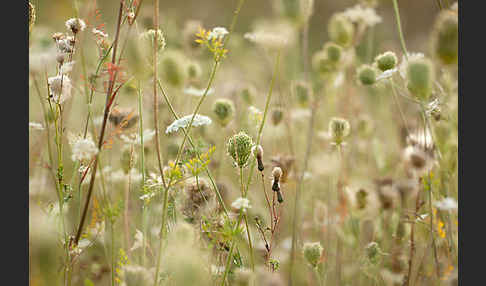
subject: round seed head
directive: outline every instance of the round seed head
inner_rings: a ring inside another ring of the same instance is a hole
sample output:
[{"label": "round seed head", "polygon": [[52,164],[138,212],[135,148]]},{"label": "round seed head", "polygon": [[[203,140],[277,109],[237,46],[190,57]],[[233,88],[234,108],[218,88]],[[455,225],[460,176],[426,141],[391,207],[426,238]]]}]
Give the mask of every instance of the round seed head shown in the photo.
[{"label": "round seed head", "polygon": [[397,65],[397,59],[396,54],[390,51],[388,51],[383,54],[379,55],[375,58],[375,61],[378,67],[381,71],[384,71],[392,69]]},{"label": "round seed head", "polygon": [[354,35],[354,27],[350,20],[343,15],[338,13],[333,15],[330,20],[328,26],[328,33],[331,40],[336,43],[344,47],[348,47],[352,42]]},{"label": "round seed head", "polygon": [[243,131],[232,136],[228,141],[227,146],[227,150],[228,154],[232,157],[234,161],[239,168],[243,168],[247,164],[251,151],[253,144],[252,138]]},{"label": "round seed head", "polygon": [[274,179],[275,180],[279,180],[281,177],[283,173],[281,168],[279,167],[274,167],[272,171],[272,175]]},{"label": "round seed head", "polygon": [[376,81],[376,75],[377,77],[376,71],[372,66],[366,65],[362,65],[362,66],[358,68],[357,72],[360,83],[364,85],[373,85]]},{"label": "round seed head", "polygon": [[433,67],[431,61],[425,58],[421,58],[409,62],[407,68],[407,76],[408,82],[407,87],[411,93],[420,99],[425,100],[427,99],[431,92],[435,76]]},{"label": "round seed head", "polygon": [[434,27],[434,31],[432,37],[432,49],[434,54],[442,63],[446,65],[457,64],[458,58],[458,20],[457,13],[452,12],[444,10],[439,15],[435,23]]},{"label": "round seed head", "polygon": [[153,49],[155,41],[156,33],[157,35],[157,51],[159,52],[163,50],[165,48],[166,44],[165,38],[161,30],[157,28],[157,31],[153,29],[149,29],[141,35],[142,38],[150,43],[151,49]]},{"label": "round seed head", "polygon": [[230,122],[234,114],[235,107],[232,101],[228,99],[224,99],[222,98],[217,100],[216,100],[213,105],[213,112],[214,112],[219,123],[224,127]]},{"label": "round seed head", "polygon": [[320,243],[320,242],[309,243],[309,242],[304,244],[303,249],[304,258],[306,259],[308,263],[315,267],[320,263],[320,259],[323,251],[323,249]]},{"label": "round seed head", "polygon": [[190,62],[187,66],[187,74],[189,79],[196,79],[200,77],[202,73],[202,70],[199,64],[195,62]]},{"label": "round seed head", "polygon": [[311,96],[311,90],[310,86],[307,83],[299,81],[300,82],[296,82],[293,86],[293,92],[296,98],[298,103],[303,107],[307,106],[310,100]]},{"label": "round seed head", "polygon": [[333,117],[331,120],[329,124],[329,132],[331,135],[335,143],[339,145],[343,142],[344,138],[348,136],[350,132],[350,125],[348,121],[344,119],[340,118]]},{"label": "round seed head", "polygon": [[175,86],[181,86],[185,79],[185,59],[183,54],[178,51],[167,51],[162,55],[160,64],[162,76],[170,85]]},{"label": "round seed head", "polygon": [[335,63],[339,62],[342,56],[342,47],[332,42],[331,42],[324,44],[324,50],[326,51],[327,57],[330,61]]},{"label": "round seed head", "polygon": [[241,89],[240,94],[240,95],[244,101],[244,102],[251,105],[253,102],[256,95],[256,90],[252,85],[248,85]]}]

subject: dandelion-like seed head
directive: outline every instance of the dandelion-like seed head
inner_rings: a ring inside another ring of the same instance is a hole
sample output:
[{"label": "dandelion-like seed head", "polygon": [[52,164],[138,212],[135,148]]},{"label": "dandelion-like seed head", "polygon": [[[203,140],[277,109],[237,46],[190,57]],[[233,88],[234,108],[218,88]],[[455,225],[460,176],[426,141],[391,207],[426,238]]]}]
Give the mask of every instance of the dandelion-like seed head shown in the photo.
[{"label": "dandelion-like seed head", "polygon": [[235,109],[234,105],[232,101],[228,99],[220,98],[215,101],[213,105],[213,111],[219,123],[224,127],[230,122],[234,115],[234,111]]},{"label": "dandelion-like seed head", "polygon": [[376,62],[378,68],[382,71],[390,70],[394,68],[397,64],[398,61],[396,56],[395,53],[391,52],[392,51],[388,51],[378,56],[375,59],[375,64]]},{"label": "dandelion-like seed head", "polygon": [[59,75],[57,76],[48,78],[48,83],[50,92],[55,101],[60,104],[64,102],[71,97],[71,93],[72,87],[71,81],[69,77],[65,75]]},{"label": "dandelion-like seed head", "polygon": [[164,50],[166,45],[166,41],[163,33],[160,29],[154,30],[156,29],[149,29],[141,34],[141,38],[149,42],[152,48],[154,47],[155,39],[157,33],[157,45],[156,47],[158,52]]},{"label": "dandelion-like seed head", "polygon": [[84,31],[85,27],[86,29],[86,24],[82,19],[76,18],[71,18],[66,21],[65,24],[68,30],[71,30],[73,34],[77,34],[80,31]]},{"label": "dandelion-like seed head", "polygon": [[349,123],[346,119],[334,117],[330,119],[329,126],[329,133],[332,137],[336,145],[340,145],[343,142],[344,138],[348,136],[350,132],[350,125]]},{"label": "dandelion-like seed head", "polygon": [[246,198],[238,197],[231,205],[231,207],[235,210],[245,212],[247,211],[247,209],[251,208],[250,201]]},{"label": "dandelion-like seed head", "polygon": [[239,168],[243,168],[247,164],[249,157],[251,153],[251,149],[253,146],[253,141],[251,137],[243,131],[232,136],[228,141],[227,146],[227,150],[228,154],[232,157],[234,161]]},{"label": "dandelion-like seed head", "polygon": [[72,146],[72,160],[75,161],[89,160],[98,153],[98,149],[93,141],[89,138],[83,139],[85,138],[81,138],[74,142]]},{"label": "dandelion-like seed head", "polygon": [[272,171],[272,175],[274,180],[280,180],[281,177],[283,173],[282,169],[279,167],[274,167]]},{"label": "dandelion-like seed head", "polygon": [[304,257],[309,264],[314,267],[318,267],[317,266],[320,262],[321,257],[323,252],[323,247],[322,247],[320,242],[305,242],[303,246],[303,253]]}]

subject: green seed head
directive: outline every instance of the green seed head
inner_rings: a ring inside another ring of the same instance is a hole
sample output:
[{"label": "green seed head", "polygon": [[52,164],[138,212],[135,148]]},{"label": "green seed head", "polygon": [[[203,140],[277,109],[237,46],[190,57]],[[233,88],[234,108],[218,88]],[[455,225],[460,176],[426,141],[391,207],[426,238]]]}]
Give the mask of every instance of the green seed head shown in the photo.
[{"label": "green seed head", "polygon": [[252,147],[253,147],[253,143],[252,138],[243,131],[232,136],[228,141],[227,146],[227,150],[228,154],[232,157],[235,163],[239,168],[243,168],[247,163],[250,156]]},{"label": "green seed head", "polygon": [[161,73],[164,80],[173,86],[181,86],[185,79],[185,59],[182,53],[178,51],[166,51],[162,56],[160,61]]},{"label": "green seed head", "polygon": [[323,249],[320,243],[321,242],[316,242],[312,243],[305,243],[303,247],[303,251],[304,257],[307,261],[310,264],[314,267],[318,267],[317,266],[320,262],[321,254],[322,256]]},{"label": "green seed head", "polygon": [[381,71],[384,71],[389,70],[395,68],[396,65],[398,60],[397,59],[396,54],[390,51],[388,51],[383,54],[379,55],[375,58],[375,61],[378,67]]},{"label": "green seed head", "polygon": [[362,65],[362,66],[358,68],[357,72],[360,83],[364,85],[373,85],[376,81],[377,74],[375,69],[372,66],[368,65]]},{"label": "green seed head", "polygon": [[213,112],[214,112],[219,123],[224,127],[230,122],[234,114],[235,107],[232,101],[228,99],[224,99],[222,98],[217,100],[216,100],[213,105]]},{"label": "green seed head", "polygon": [[349,122],[345,119],[333,117],[330,121],[329,124],[329,133],[332,137],[334,141],[337,145],[341,144],[343,142],[344,138],[348,136],[350,132],[350,126]]},{"label": "green seed head", "polygon": [[187,75],[189,79],[197,79],[201,76],[202,72],[201,68],[199,64],[195,62],[190,62],[187,66]]},{"label": "green seed head", "polygon": [[324,48],[323,48],[327,55],[327,57],[331,62],[335,63],[339,62],[342,57],[342,47],[334,43],[330,42],[324,45]]},{"label": "green seed head", "polygon": [[456,12],[448,11],[444,11],[440,13],[436,21],[434,26],[434,30],[432,38],[432,47],[433,53],[436,57],[442,63],[446,65],[457,64],[458,60],[458,18]]},{"label": "green seed head", "polygon": [[256,95],[256,90],[252,85],[248,85],[248,86],[243,87],[240,92],[240,96],[241,96],[244,102],[250,105],[253,104],[254,99]]},{"label": "green seed head", "polygon": [[322,50],[315,53],[312,60],[312,65],[314,70],[322,75],[326,75],[334,71],[335,71],[336,67],[335,63],[328,58],[328,54],[323,50]]},{"label": "green seed head", "polygon": [[353,24],[345,17],[341,14],[338,13],[333,15],[330,20],[328,26],[328,33],[331,40],[336,43],[344,47],[347,47],[351,45],[353,38],[355,33]]},{"label": "green seed head", "polygon": [[370,242],[366,247],[366,253],[369,260],[374,264],[376,264],[376,262],[378,262],[379,255],[381,251],[380,250],[379,245],[375,242]]},{"label": "green seed head", "polygon": [[293,92],[296,98],[298,103],[303,107],[307,106],[309,102],[312,95],[312,92],[310,87],[307,83],[300,81],[297,82],[293,84]]},{"label": "green seed head", "polygon": [[408,82],[407,87],[411,93],[421,100],[426,100],[431,93],[435,76],[433,66],[431,60],[424,58],[419,59],[415,60],[409,62],[407,68],[407,76]]}]

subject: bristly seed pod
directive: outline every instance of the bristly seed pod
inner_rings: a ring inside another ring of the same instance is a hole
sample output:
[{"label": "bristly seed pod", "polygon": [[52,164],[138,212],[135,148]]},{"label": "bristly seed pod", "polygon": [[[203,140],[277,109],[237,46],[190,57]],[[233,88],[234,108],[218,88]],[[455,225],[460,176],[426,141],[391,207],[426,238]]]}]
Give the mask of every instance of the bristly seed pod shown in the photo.
[{"label": "bristly seed pod", "polygon": [[224,127],[230,122],[234,114],[235,107],[232,101],[228,99],[220,98],[215,101],[213,105],[213,112],[214,112],[219,123]]},{"label": "bristly seed pod", "polygon": [[372,66],[368,65],[362,65],[362,66],[358,68],[357,72],[358,78],[361,84],[366,85],[373,85],[376,81],[377,74],[375,70]]},{"label": "bristly seed pod", "polygon": [[228,154],[232,157],[234,161],[239,168],[243,168],[247,164],[251,151],[253,144],[252,138],[243,131],[232,136],[228,141],[227,146],[227,150]]},{"label": "bristly seed pod", "polygon": [[435,79],[435,75],[433,66],[431,61],[425,58],[409,61],[407,68],[407,76],[408,82],[407,87],[411,93],[421,100],[426,100],[429,96],[432,91],[433,83]]},{"label": "bristly seed pod", "polygon": [[378,67],[381,71],[384,71],[392,69],[396,66],[398,61],[396,56],[395,53],[391,52],[392,51],[388,51],[378,56],[374,59]]},{"label": "bristly seed pod", "polygon": [[343,15],[339,13],[333,15],[329,21],[328,26],[328,33],[331,40],[336,43],[344,47],[348,47],[352,42],[355,32],[354,27],[350,20]]},{"label": "bristly seed pod", "polygon": [[258,165],[258,169],[261,173],[264,169],[264,166],[262,161],[263,153],[263,149],[260,144],[252,147],[252,153],[255,157],[257,160]]},{"label": "bristly seed pod", "polygon": [[276,192],[277,194],[277,198],[279,203],[283,203],[283,198],[280,189],[280,184],[279,182],[283,172],[282,173],[282,169],[279,167],[274,167],[274,168],[272,172],[273,177],[272,184],[272,190]]}]

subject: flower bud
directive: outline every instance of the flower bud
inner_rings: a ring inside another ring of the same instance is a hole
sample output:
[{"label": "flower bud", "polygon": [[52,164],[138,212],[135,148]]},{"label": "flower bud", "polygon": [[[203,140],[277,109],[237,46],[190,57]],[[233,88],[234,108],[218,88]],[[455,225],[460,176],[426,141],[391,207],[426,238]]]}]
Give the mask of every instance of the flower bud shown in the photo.
[{"label": "flower bud", "polygon": [[368,65],[362,65],[362,66],[358,68],[357,72],[360,83],[364,85],[372,85],[376,82],[376,78],[377,74],[374,68]]},{"label": "flower bud", "polygon": [[230,122],[234,114],[235,107],[232,101],[228,99],[224,99],[222,98],[217,100],[216,100],[213,105],[213,112],[214,112],[219,123],[224,127]]},{"label": "flower bud", "polygon": [[252,153],[255,157],[257,160],[258,165],[258,169],[260,172],[264,170],[263,162],[262,161],[263,153],[263,149],[260,145],[256,145],[252,147]]},{"label": "flower bud", "polygon": [[323,249],[320,243],[321,242],[317,242],[311,243],[308,242],[304,244],[303,249],[304,258],[306,259],[308,263],[315,267],[320,263],[320,259],[322,255]]},{"label": "flower bud", "polygon": [[243,131],[232,136],[228,141],[227,146],[227,150],[228,154],[232,157],[236,164],[239,168],[243,168],[247,164],[251,151],[253,144],[252,138]]},{"label": "flower bud", "polygon": [[388,51],[383,54],[379,55],[375,58],[375,61],[378,67],[381,71],[384,71],[392,69],[397,65],[397,60],[396,54],[390,51]]}]

